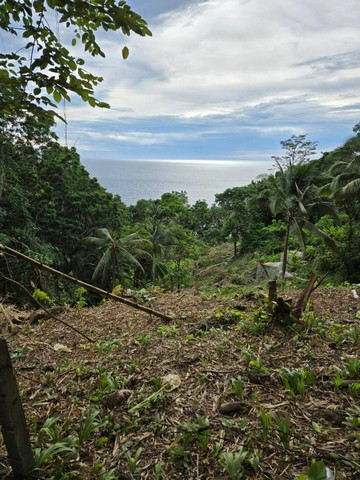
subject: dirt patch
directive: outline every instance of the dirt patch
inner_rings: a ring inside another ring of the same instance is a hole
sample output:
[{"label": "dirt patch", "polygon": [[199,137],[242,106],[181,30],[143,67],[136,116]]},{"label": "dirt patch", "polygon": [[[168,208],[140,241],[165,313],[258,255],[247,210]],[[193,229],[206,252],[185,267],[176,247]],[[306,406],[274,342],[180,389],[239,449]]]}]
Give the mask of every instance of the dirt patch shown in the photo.
[{"label": "dirt patch", "polygon": [[[43,450],[53,443],[66,443],[72,450],[49,457],[41,466],[41,478],[82,479],[161,479],[205,479],[228,478],[224,452],[242,452],[238,478],[275,479],[294,479],[306,470],[313,460],[323,460],[339,480],[360,478],[360,452],[359,371],[359,316],[360,304],[349,289],[319,288],[313,295],[311,309],[306,312],[302,326],[268,324],[266,306],[259,296],[250,296],[224,300],[215,297],[205,298],[191,291],[178,294],[156,294],[150,307],[175,317],[173,321],[165,322],[120,304],[110,303],[94,308],[64,311],[59,317],[93,339],[93,344],[55,319],[40,320],[38,324],[29,325],[24,317],[13,311],[18,320],[10,333],[8,322],[1,316],[2,331],[11,351],[33,445]],[[0,450],[0,478],[11,478],[3,445]],[[94,413],[93,430],[86,436],[81,429],[90,410]],[[54,426],[40,434],[44,421],[54,420]],[[177,378],[175,387],[163,379],[170,374]],[[345,389],[341,385],[341,379],[353,380]]]}]

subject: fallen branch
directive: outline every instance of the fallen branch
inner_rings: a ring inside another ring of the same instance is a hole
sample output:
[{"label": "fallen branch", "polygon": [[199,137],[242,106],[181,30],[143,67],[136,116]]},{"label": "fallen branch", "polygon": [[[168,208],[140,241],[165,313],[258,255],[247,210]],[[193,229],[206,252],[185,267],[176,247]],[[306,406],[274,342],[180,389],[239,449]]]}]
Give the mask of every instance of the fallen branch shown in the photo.
[{"label": "fallen branch", "polygon": [[0,243],[0,251],[7,253],[25,261],[33,265],[40,270],[48,271],[49,272],[56,277],[59,277],[72,283],[82,287],[105,298],[111,299],[125,304],[131,307],[145,312],[149,314],[168,321],[174,320],[173,318],[150,308],[136,303],[129,300],[106,291],[61,272],[53,268],[43,264],[15,250]]},{"label": "fallen branch", "polygon": [[92,343],[95,343],[95,341],[79,330],[65,321],[59,318],[52,314],[50,310],[47,309],[39,303],[23,285],[16,281],[12,279],[7,277],[0,272],[0,273],[4,279],[11,282],[15,284],[26,292],[30,297],[35,304],[41,309],[50,317],[63,324],[77,333]]}]

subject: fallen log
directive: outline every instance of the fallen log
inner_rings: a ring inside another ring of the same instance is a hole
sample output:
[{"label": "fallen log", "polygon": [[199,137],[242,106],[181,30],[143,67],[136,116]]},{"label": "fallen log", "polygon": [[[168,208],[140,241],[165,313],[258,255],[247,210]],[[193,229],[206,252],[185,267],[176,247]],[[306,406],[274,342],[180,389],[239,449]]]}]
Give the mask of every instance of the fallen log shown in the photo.
[{"label": "fallen log", "polygon": [[29,263],[36,267],[37,269],[46,271],[57,277],[63,278],[65,280],[82,287],[89,291],[97,294],[105,298],[111,299],[125,304],[135,309],[143,311],[149,314],[168,321],[174,320],[172,319],[174,318],[145,306],[136,303],[122,297],[118,296],[87,283],[79,280],[33,259],[15,250],[0,243],[0,251],[12,255]]}]

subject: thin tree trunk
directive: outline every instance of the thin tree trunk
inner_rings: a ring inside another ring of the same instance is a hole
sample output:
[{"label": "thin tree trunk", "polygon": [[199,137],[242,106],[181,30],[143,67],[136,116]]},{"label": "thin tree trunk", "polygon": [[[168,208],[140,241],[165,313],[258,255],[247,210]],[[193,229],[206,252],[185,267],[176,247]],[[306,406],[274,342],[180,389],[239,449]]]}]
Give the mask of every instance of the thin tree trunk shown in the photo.
[{"label": "thin tree trunk", "polygon": [[283,256],[282,273],[282,278],[285,278],[286,269],[287,269],[288,249],[289,240],[291,221],[291,217],[289,213],[288,216],[287,226],[284,244]]},{"label": "thin tree trunk", "polygon": [[2,199],[3,195],[5,179],[5,174],[4,167],[5,163],[4,156],[4,147],[3,136],[3,132],[0,132],[0,199]]},{"label": "thin tree trunk", "polygon": [[305,288],[299,298],[292,312],[299,319],[301,315],[305,309],[311,295],[315,288],[315,281],[316,283],[319,279],[319,278],[316,274],[312,273]]}]

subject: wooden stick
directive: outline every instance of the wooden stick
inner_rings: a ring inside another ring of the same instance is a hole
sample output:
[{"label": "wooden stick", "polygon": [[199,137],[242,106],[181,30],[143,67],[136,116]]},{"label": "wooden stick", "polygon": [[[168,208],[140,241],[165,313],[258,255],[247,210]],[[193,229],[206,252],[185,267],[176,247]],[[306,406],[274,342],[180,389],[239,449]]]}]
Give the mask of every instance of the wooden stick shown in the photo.
[{"label": "wooden stick", "polygon": [[84,288],[88,291],[98,294],[103,297],[123,303],[131,307],[145,312],[149,314],[168,321],[174,320],[172,319],[174,318],[147,307],[136,303],[129,300],[106,291],[61,272],[53,268],[43,264],[15,250],[0,243],[0,251],[7,253],[25,261],[33,265],[38,269],[47,271],[56,277],[59,277]]}]

